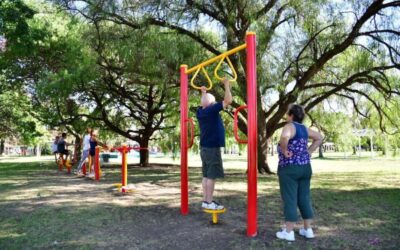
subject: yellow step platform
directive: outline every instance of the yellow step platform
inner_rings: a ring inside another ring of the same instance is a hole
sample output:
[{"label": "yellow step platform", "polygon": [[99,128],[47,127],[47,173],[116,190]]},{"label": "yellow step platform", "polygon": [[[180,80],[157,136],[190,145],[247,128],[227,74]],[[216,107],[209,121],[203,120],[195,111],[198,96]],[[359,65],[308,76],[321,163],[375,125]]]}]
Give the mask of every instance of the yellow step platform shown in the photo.
[{"label": "yellow step platform", "polygon": [[215,210],[205,209],[203,210],[204,212],[212,215],[212,223],[214,224],[218,224],[218,215],[221,214],[225,213],[226,212],[226,208],[225,208],[221,210]]}]

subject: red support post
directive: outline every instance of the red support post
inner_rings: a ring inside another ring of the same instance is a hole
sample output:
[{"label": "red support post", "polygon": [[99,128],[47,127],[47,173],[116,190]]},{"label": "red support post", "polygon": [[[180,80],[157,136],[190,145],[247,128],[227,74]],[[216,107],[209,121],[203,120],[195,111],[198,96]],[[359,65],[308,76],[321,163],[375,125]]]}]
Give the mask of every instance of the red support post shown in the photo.
[{"label": "red support post", "polygon": [[59,171],[63,171],[64,160],[62,155],[59,155],[59,158],[57,162],[58,162],[59,167]]},{"label": "red support post", "polygon": [[239,131],[238,124],[238,115],[240,111],[247,108],[246,104],[237,108],[234,113],[234,127],[233,132],[235,140],[240,144],[246,144],[248,143],[247,139],[240,139],[238,132]]},{"label": "red support post", "polygon": [[180,140],[181,162],[181,214],[185,215],[188,214],[188,153],[187,129],[188,111],[188,76],[186,73],[187,65],[181,65],[180,70],[180,125],[181,131]]},{"label": "red support post", "polygon": [[83,163],[82,171],[83,175],[86,175],[86,162]]},{"label": "red support post", "polygon": [[68,160],[64,159],[64,156],[62,156],[62,162],[61,171],[63,171],[64,165],[66,168],[66,161]]},{"label": "red support post", "polygon": [[94,168],[95,176],[95,180],[98,181],[100,180],[100,165],[99,161],[100,147],[98,146],[96,146],[95,151]]},{"label": "red support post", "polygon": [[127,145],[123,145],[122,148],[122,180],[121,182],[123,188],[124,187],[127,185],[127,157],[126,155],[128,150]]},{"label": "red support post", "polygon": [[248,32],[246,35],[246,60],[247,68],[246,66],[247,89],[248,123],[248,129],[247,133],[248,139],[248,192],[247,225],[247,237],[255,237],[257,234],[257,161],[258,163],[257,154],[257,87],[256,64],[256,35],[252,32]]}]

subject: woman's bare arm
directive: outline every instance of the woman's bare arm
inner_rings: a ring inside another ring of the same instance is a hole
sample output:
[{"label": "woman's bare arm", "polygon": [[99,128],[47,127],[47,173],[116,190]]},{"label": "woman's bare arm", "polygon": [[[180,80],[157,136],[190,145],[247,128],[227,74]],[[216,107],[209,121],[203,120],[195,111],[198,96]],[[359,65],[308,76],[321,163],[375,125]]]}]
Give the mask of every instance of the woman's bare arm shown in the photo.
[{"label": "woman's bare arm", "polygon": [[283,129],[281,135],[279,144],[282,151],[285,156],[286,157],[290,158],[293,154],[292,152],[289,152],[287,147],[288,145],[289,140],[295,135],[295,130],[293,125],[291,124],[286,124]]},{"label": "woman's bare arm", "polygon": [[310,155],[322,144],[323,138],[322,134],[316,131],[309,128],[308,129],[308,135],[309,137],[312,141],[312,143],[308,149],[308,151]]}]

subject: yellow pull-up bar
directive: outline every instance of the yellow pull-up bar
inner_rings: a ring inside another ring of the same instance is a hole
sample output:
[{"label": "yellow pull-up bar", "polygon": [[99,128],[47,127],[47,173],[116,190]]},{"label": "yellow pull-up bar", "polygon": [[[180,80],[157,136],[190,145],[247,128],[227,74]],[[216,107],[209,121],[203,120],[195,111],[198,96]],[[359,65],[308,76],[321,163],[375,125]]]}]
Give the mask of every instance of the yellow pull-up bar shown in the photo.
[{"label": "yellow pull-up bar", "polygon": [[218,71],[220,67],[221,66],[223,61],[226,59],[227,62],[232,72],[233,76],[233,78],[228,80],[231,82],[236,82],[237,78],[237,74],[235,69],[234,68],[230,59],[229,60],[229,56],[227,56],[222,58],[216,67],[214,71],[214,74],[215,78],[221,81],[222,81],[223,78],[218,75]]},{"label": "yellow pull-up bar", "polygon": [[198,68],[207,66],[223,58],[236,53],[241,50],[245,49],[247,46],[247,44],[243,44],[235,48],[225,52],[217,56],[199,64],[185,71],[187,72],[184,73],[188,74],[192,73],[198,69]]},{"label": "yellow pull-up bar", "polygon": [[214,75],[216,79],[221,80],[223,78],[218,75],[218,71],[222,64],[225,58],[232,72],[233,76],[234,77],[228,81],[233,82],[237,80],[237,74],[229,58],[229,56],[236,53],[241,50],[245,49],[247,47],[247,43],[225,52],[219,55],[199,64],[185,71],[187,72],[184,73],[189,74],[195,72],[190,82],[192,87],[196,89],[201,89],[201,87],[195,85],[194,81],[200,71],[201,70],[205,76],[208,82],[208,87],[205,89],[209,90],[211,89],[213,85],[211,80],[207,72],[204,68],[205,67],[219,60],[219,62],[217,66],[214,71]]},{"label": "yellow pull-up bar", "polygon": [[194,74],[190,82],[192,87],[196,89],[201,89],[201,87],[195,85],[194,81],[200,71],[201,70],[205,76],[206,80],[207,78],[208,84],[208,88],[207,86],[206,90],[210,90],[211,89],[213,85],[212,81],[209,76],[207,72],[204,68],[205,67],[199,67]]}]

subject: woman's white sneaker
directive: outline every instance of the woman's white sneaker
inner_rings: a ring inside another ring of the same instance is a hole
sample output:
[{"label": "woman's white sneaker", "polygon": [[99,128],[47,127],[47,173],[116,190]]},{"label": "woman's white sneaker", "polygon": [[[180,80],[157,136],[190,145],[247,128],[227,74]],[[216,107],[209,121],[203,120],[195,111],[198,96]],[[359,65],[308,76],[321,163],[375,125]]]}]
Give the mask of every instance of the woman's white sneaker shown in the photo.
[{"label": "woman's white sneaker", "polygon": [[295,241],[295,237],[293,229],[292,231],[288,233],[286,230],[287,229],[282,229],[282,231],[277,232],[276,235],[277,238],[289,241]]},{"label": "woman's white sneaker", "polygon": [[308,229],[301,228],[299,231],[299,235],[300,235],[308,239],[311,239],[315,237],[313,232],[312,228],[308,228]]}]

